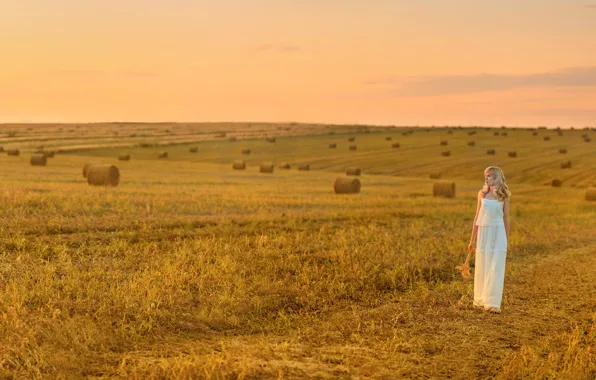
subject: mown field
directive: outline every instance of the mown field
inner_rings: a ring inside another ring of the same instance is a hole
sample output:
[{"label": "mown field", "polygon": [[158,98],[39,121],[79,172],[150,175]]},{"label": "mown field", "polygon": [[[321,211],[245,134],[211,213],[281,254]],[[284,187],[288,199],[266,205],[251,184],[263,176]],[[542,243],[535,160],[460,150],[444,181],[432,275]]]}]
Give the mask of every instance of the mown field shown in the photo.
[{"label": "mown field", "polygon": [[[555,131],[505,130],[462,130],[400,128],[390,129],[357,126],[249,125],[139,125],[28,126],[0,125],[0,147],[21,149],[21,156],[0,155],[0,376],[19,378],[85,378],[89,377],[160,378],[533,378],[590,379],[596,376],[595,336],[596,304],[596,203],[584,200],[588,187],[596,185],[596,159],[593,130]],[[512,225],[501,316],[472,308],[473,282],[463,280],[454,268],[464,260],[484,167],[495,164],[505,170],[512,193]],[[83,163],[90,161],[116,164],[122,173],[118,188],[89,187],[82,175]],[[334,195],[333,182],[349,165],[362,168],[360,194]],[[456,198],[433,198],[430,173],[442,173],[441,181],[456,182]],[[29,157],[40,145],[58,152],[45,167],[30,166]],[[259,173],[258,164],[290,162],[291,170],[275,169],[273,174]],[[231,163],[243,158],[248,165],[245,171],[233,171]],[[131,153],[131,161],[117,161],[119,153]],[[157,160],[157,153],[167,149],[170,158]],[[552,179],[562,179],[563,187],[550,187]],[[298,164],[310,164],[311,171],[297,171]],[[165,136],[137,137],[162,130]],[[559,167],[565,161],[573,161],[571,170]],[[353,135],[357,151],[347,150]],[[251,148],[251,155],[241,155],[242,148]],[[507,157],[508,151],[517,151],[518,158]],[[275,135],[275,144],[264,140]],[[485,155],[493,147],[497,155]]]}]

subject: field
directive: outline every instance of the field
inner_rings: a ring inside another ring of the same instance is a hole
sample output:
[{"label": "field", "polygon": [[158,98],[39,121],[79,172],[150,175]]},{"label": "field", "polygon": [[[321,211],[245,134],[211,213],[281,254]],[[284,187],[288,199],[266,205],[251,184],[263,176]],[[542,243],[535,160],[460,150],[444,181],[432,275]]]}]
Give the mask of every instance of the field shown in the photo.
[{"label": "field", "polygon": [[[566,130],[490,129],[426,128],[285,124],[111,124],[89,125],[0,125],[0,147],[20,150],[20,156],[0,155],[0,376],[10,378],[313,378],[530,378],[591,379],[596,377],[596,203],[584,199],[589,188],[596,185],[595,130]],[[463,280],[454,267],[464,261],[484,167],[491,165],[502,167],[512,192],[511,227],[502,314],[494,315],[472,308],[473,281]],[[115,164],[121,172],[120,185],[113,188],[88,186],[81,171],[88,161]],[[351,166],[362,168],[360,194],[334,195],[332,182]],[[441,181],[456,182],[456,198],[433,198],[431,173],[441,173]],[[30,166],[30,155],[41,148],[57,152],[46,166]],[[276,168],[273,174],[258,173],[260,162],[289,162],[291,170]],[[232,171],[232,162],[243,158],[248,165],[245,171]],[[120,153],[131,154],[131,161],[118,161]],[[299,164],[310,164],[310,171],[297,171]],[[551,187],[552,179],[562,180],[562,187]],[[168,159],[157,159],[160,151],[168,151]],[[240,154],[243,147],[252,149],[249,155]],[[496,149],[495,156],[486,155],[486,149]],[[571,160],[571,169],[560,167]]]}]

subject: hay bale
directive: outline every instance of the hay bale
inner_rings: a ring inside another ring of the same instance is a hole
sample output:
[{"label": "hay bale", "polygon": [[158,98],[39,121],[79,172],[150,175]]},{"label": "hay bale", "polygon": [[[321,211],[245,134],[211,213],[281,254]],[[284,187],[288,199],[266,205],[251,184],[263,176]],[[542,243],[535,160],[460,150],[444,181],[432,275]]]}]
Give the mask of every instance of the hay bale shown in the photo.
[{"label": "hay bale", "polygon": [[102,186],[118,186],[120,177],[119,169],[116,166],[107,164],[95,164],[88,167],[87,174],[87,181],[89,185]]},{"label": "hay bale", "polygon": [[229,141],[234,142],[238,139],[234,136],[233,136],[229,138]]},{"label": "hay bale", "polygon": [[499,132],[494,132],[494,136],[499,136]]},{"label": "hay bale", "polygon": [[309,171],[310,169],[310,165],[308,164],[303,164],[305,165],[300,165],[298,168],[299,171]]},{"label": "hay bale", "polygon": [[550,136],[544,136],[543,139],[545,141],[549,141],[551,139]]},{"label": "hay bale", "polygon": [[4,152],[4,147],[2,146],[0,146],[0,152]]},{"label": "hay bale", "polygon": [[561,187],[562,185],[562,181],[558,179],[553,179],[551,184],[553,188],[554,187]]},{"label": "hay bale", "polygon": [[217,138],[221,138],[226,137],[227,133],[226,135],[226,132],[222,132],[215,134],[216,139]]},{"label": "hay bale", "polygon": [[270,137],[266,138],[267,141],[273,143],[277,142],[276,141],[276,138],[274,137]]},{"label": "hay bale", "polygon": [[446,146],[448,145],[448,141],[444,140],[443,139],[440,143],[441,146]]},{"label": "hay bale", "polygon": [[7,155],[12,156],[19,156],[20,154],[20,153],[19,149],[10,149],[6,150]]},{"label": "hay bale", "polygon": [[247,155],[251,154],[251,149],[249,148],[245,148],[243,149],[242,149],[241,153]]},{"label": "hay bale", "polygon": [[393,143],[392,146],[392,148],[400,148],[400,144],[398,143]]},{"label": "hay bale", "polygon": [[82,174],[83,172],[83,177],[86,178],[87,176],[88,170],[90,166],[95,165],[101,165],[101,163],[93,162],[88,162],[84,164]]},{"label": "hay bale", "polygon": [[586,143],[591,142],[591,139],[589,137],[585,137],[587,138],[584,138],[584,142],[588,142]]},{"label": "hay bale", "polygon": [[168,158],[168,152],[161,152],[158,154],[158,158],[160,159],[163,159]]},{"label": "hay bale", "polygon": [[53,151],[42,151],[44,152],[40,152],[42,153],[48,158],[53,158],[55,154],[55,152]]},{"label": "hay bale", "polygon": [[346,175],[351,176],[360,176],[361,174],[361,169],[356,167],[350,167],[345,169],[347,170],[345,171]]},{"label": "hay bale", "polygon": [[349,148],[349,150],[353,151],[357,150],[357,146],[355,145],[350,145]]},{"label": "hay bale", "polygon": [[131,155],[129,154],[120,154],[118,158],[121,161],[129,161],[131,159]]},{"label": "hay bale", "polygon": [[354,142],[355,141],[355,137],[351,137],[347,140],[350,142]]},{"label": "hay bale", "polygon": [[337,146],[337,144],[336,143],[332,143],[331,145],[330,143],[328,147],[331,148],[336,148]]},{"label": "hay bale", "polygon": [[566,161],[568,162],[561,163],[561,168],[564,169],[571,169],[572,167],[572,162],[570,161]]},{"label": "hay bale", "polygon": [[246,165],[245,161],[241,160],[238,160],[233,163],[233,169],[236,170],[245,170],[246,166]]},{"label": "hay bale", "polygon": [[590,188],[592,189],[587,189],[585,197],[586,202],[587,201],[596,201],[596,188]]},{"label": "hay bale", "polygon": [[197,153],[198,151],[198,147],[196,146],[192,146],[194,147],[190,147],[189,150],[190,153]]},{"label": "hay bale", "polygon": [[537,132],[533,132],[532,135],[534,136],[538,136],[538,133]]},{"label": "hay bale", "polygon": [[476,133],[476,131],[472,131],[468,132],[468,135],[475,135]]},{"label": "hay bale", "polygon": [[516,158],[517,156],[517,152],[515,151],[511,151],[513,152],[508,152],[508,157]]},{"label": "hay bale", "polygon": [[451,155],[450,151],[443,151],[445,152],[441,152],[441,155],[445,157],[447,157]]},{"label": "hay bale", "polygon": [[34,154],[33,156],[32,154],[30,161],[31,165],[38,166],[46,166],[47,164],[47,157],[43,154]]},{"label": "hay bale", "polygon": [[502,131],[501,136],[508,136],[508,133],[507,132],[503,132]]},{"label": "hay bale", "polygon": [[559,148],[559,153],[561,154],[565,154],[567,153],[567,149],[565,148],[561,148],[560,150]]},{"label": "hay bale", "polygon": [[278,165],[278,167],[281,169],[289,169],[291,168],[290,164],[286,162],[283,162]]},{"label": "hay bale", "polygon": [[261,163],[260,166],[260,172],[263,173],[273,173],[274,169],[274,167],[273,163]]},{"label": "hay bale", "polygon": [[152,146],[150,143],[141,143],[140,142],[139,147],[144,148],[148,148]]},{"label": "hay bale", "polygon": [[438,182],[440,183],[434,183],[433,186],[433,196],[436,197],[438,196],[450,198],[454,198],[455,196],[455,183],[444,183]]},{"label": "hay bale", "polygon": [[453,131],[452,130],[448,130],[447,133],[448,134],[452,135],[453,133]]},{"label": "hay bale", "polygon": [[385,138],[386,141],[391,141],[392,139],[392,137],[390,136],[388,136],[386,137]]},{"label": "hay bale", "polygon": [[469,141],[468,144],[468,146],[475,146],[475,144],[476,146],[475,141]]},{"label": "hay bale", "polygon": [[361,188],[361,184],[358,178],[354,178],[344,177],[337,177],[334,183],[334,192],[337,194],[352,194],[359,193]]},{"label": "hay bale", "polygon": [[495,155],[496,153],[495,149],[488,149],[486,152],[487,155]]},{"label": "hay bale", "polygon": [[441,178],[441,174],[439,173],[431,173],[429,176],[430,179],[439,179]]}]

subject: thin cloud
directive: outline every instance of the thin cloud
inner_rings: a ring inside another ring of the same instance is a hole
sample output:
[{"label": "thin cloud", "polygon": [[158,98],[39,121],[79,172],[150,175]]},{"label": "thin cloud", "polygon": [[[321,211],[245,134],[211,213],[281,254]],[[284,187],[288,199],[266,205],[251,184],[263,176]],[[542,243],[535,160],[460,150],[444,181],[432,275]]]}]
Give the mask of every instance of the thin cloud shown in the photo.
[{"label": "thin cloud", "polygon": [[587,4],[583,5],[583,8],[588,9],[596,9],[596,4]]},{"label": "thin cloud", "polygon": [[263,44],[255,46],[251,50],[254,52],[272,52],[291,53],[300,51],[302,49],[298,46],[289,44],[281,43],[274,44],[268,43],[270,44]]},{"label": "thin cloud", "polygon": [[398,96],[430,96],[452,94],[487,92],[501,91],[518,88],[563,87],[596,87],[596,66],[592,67],[572,67],[550,72],[522,75],[479,74],[475,75],[440,76],[407,77],[400,80],[388,80],[376,84],[399,86],[391,92]]}]

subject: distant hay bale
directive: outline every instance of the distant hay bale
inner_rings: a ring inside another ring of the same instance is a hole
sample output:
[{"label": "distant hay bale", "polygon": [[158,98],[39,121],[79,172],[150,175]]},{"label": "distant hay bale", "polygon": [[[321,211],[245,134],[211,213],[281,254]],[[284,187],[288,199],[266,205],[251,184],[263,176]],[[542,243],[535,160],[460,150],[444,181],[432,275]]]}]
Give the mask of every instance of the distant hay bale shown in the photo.
[{"label": "distant hay bale", "polygon": [[337,194],[352,194],[359,193],[361,188],[361,184],[358,178],[354,178],[344,177],[337,177],[334,183],[334,192]]},{"label": "distant hay bale", "polygon": [[350,168],[346,168],[346,175],[351,176],[360,176],[361,174],[361,169],[356,167],[348,167]]},{"label": "distant hay bale", "polygon": [[350,145],[349,148],[349,150],[353,151],[357,150],[357,145]]},{"label": "distant hay bale", "polygon": [[400,148],[400,144],[398,143],[393,143],[392,146],[392,148]]},{"label": "distant hay bale", "polygon": [[158,154],[158,158],[161,159],[168,158],[168,152],[161,152]]},{"label": "distant hay bale", "polygon": [[561,187],[562,185],[562,181],[558,179],[553,179],[551,184],[553,188],[554,187]]},{"label": "distant hay bale", "polygon": [[559,153],[561,154],[565,154],[567,153],[567,149],[565,148],[561,148],[560,150],[559,148]]},{"label": "distant hay bale", "polygon": [[276,142],[276,138],[274,137],[268,137],[265,139],[269,142],[274,143]]},{"label": "distant hay bale", "polygon": [[93,165],[101,165],[101,163],[93,162],[88,162],[84,164],[82,172],[83,173],[83,177],[87,177],[89,167]]},{"label": "distant hay bale", "polygon": [[2,146],[0,146],[0,152],[4,152],[4,147]]},{"label": "distant hay bale", "polygon": [[503,132],[502,131],[501,136],[508,136],[508,133],[507,132]]},{"label": "distant hay bale", "polygon": [[494,132],[494,136],[499,136],[499,132]]},{"label": "distant hay bale", "polygon": [[217,138],[221,138],[226,137],[227,133],[225,132],[222,132],[215,134],[216,139]]},{"label": "distant hay bale", "polygon": [[445,157],[447,157],[451,155],[451,152],[449,151],[443,151],[445,152],[441,152],[441,155]]},{"label": "distant hay bale", "polygon": [[564,169],[571,169],[572,167],[572,162],[570,161],[565,162],[561,163],[561,168]]},{"label": "distant hay bale", "polygon": [[88,167],[87,176],[87,181],[89,185],[102,186],[118,186],[120,177],[119,169],[116,166],[107,164],[96,164]]},{"label": "distant hay bale", "polygon": [[452,135],[453,133],[453,131],[452,130],[448,130],[447,133],[448,134]]},{"label": "distant hay bale", "polygon": [[120,154],[118,158],[121,161],[129,161],[131,159],[131,155],[129,154]]},{"label": "distant hay bale", "polygon": [[439,196],[441,197],[454,198],[455,196],[455,183],[450,183],[440,182],[438,183],[434,183],[433,186],[433,196],[435,197]]},{"label": "distant hay bale", "polygon": [[20,154],[20,153],[19,149],[7,149],[6,152],[8,156],[19,156]]},{"label": "distant hay bale", "polygon": [[310,169],[310,165],[308,164],[302,164],[304,165],[299,165],[298,170],[301,171],[309,171]]},{"label": "distant hay bale", "polygon": [[242,149],[241,153],[244,154],[249,155],[247,154],[251,154],[251,149],[249,148],[245,148],[243,149]]},{"label": "distant hay bale", "polygon": [[558,133],[557,131],[558,136],[563,136],[563,134],[560,130]]},{"label": "distant hay bale", "polygon": [[475,146],[476,145],[475,141],[469,141],[468,144],[468,146]]},{"label": "distant hay bale", "polygon": [[385,138],[386,141],[391,141],[392,139],[392,137],[390,136],[388,136],[386,137]]},{"label": "distant hay bale", "polygon": [[32,154],[30,161],[31,165],[38,166],[46,166],[47,164],[47,157],[44,155],[46,154],[34,154],[33,156]]},{"label": "distant hay bale", "polygon": [[533,132],[532,135],[534,136],[538,136],[538,132]]},{"label": "distant hay bale", "polygon": [[291,168],[290,164],[286,162],[283,162],[278,165],[278,167],[281,169],[289,169]]},{"label": "distant hay bale", "polygon": [[468,135],[475,135],[476,133],[476,131],[472,131],[468,132]]},{"label": "distant hay bale", "polygon": [[584,142],[591,142],[591,139],[589,137],[585,137],[587,138],[584,138]]},{"label": "distant hay bale", "polygon": [[337,144],[335,143],[331,143],[333,144],[329,144],[329,148],[336,148],[337,146]]},{"label": "distant hay bale", "polygon": [[496,153],[495,149],[488,149],[486,152],[487,155],[495,155]]},{"label": "distant hay bale", "polygon": [[439,173],[432,173],[429,175],[430,179],[439,179],[441,178],[441,174]]},{"label": "distant hay bale", "polygon": [[238,160],[233,163],[233,169],[236,170],[245,170],[246,166],[246,165],[245,161],[241,160]]},{"label": "distant hay bale", "polygon": [[347,140],[350,142],[354,142],[355,141],[355,137],[351,137]]},{"label": "distant hay bale", "polygon": [[143,148],[147,148],[151,147],[151,144],[149,143],[141,143],[140,142],[139,147]]},{"label": "distant hay bale", "polygon": [[229,137],[229,141],[233,142],[237,140],[238,139],[234,136],[230,136],[232,137]]},{"label": "distant hay bale", "polygon": [[596,201],[596,188],[591,188],[586,191],[585,200],[588,201]]},{"label": "distant hay bale", "polygon": [[513,152],[508,152],[508,157],[515,158],[517,157],[517,152],[515,151],[511,151]]},{"label": "distant hay bale", "polygon": [[548,141],[551,140],[550,136],[544,136],[543,139],[544,141]]},{"label": "distant hay bale", "polygon": [[261,163],[260,166],[260,172],[263,173],[273,173],[274,169],[274,167],[273,163]]},{"label": "distant hay bale", "polygon": [[198,147],[196,146],[192,146],[194,147],[190,147],[189,150],[190,153],[197,153],[198,151]]},{"label": "distant hay bale", "polygon": [[448,141],[444,140],[443,139],[440,143],[441,146],[446,146],[448,145]]},{"label": "distant hay bale", "polygon": [[40,152],[42,153],[48,158],[53,158],[55,154],[55,152],[53,151],[42,151],[44,152]]}]

